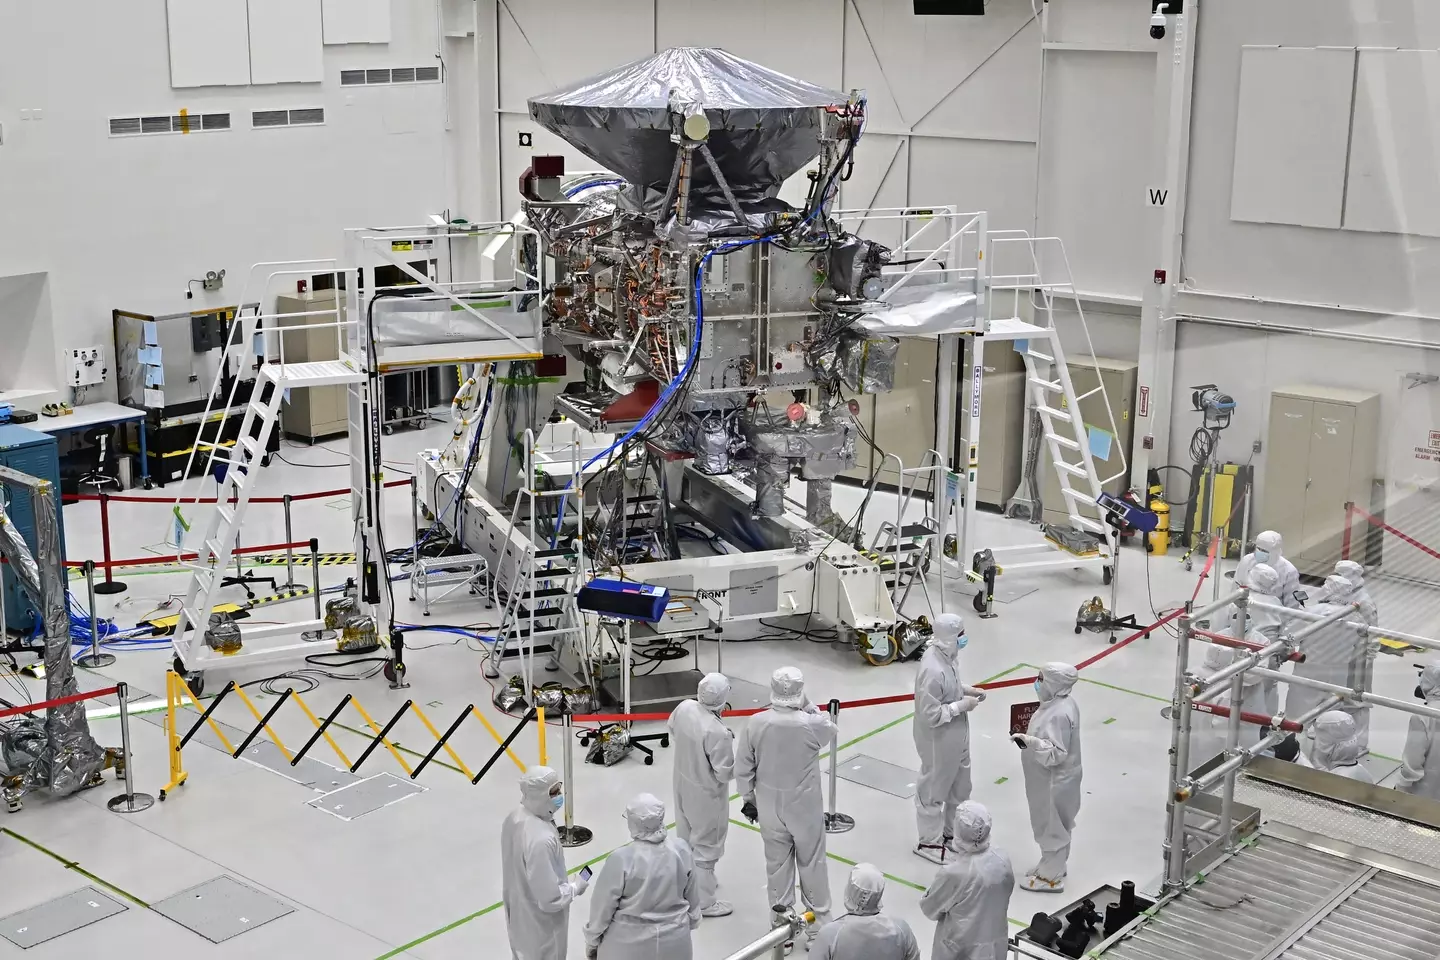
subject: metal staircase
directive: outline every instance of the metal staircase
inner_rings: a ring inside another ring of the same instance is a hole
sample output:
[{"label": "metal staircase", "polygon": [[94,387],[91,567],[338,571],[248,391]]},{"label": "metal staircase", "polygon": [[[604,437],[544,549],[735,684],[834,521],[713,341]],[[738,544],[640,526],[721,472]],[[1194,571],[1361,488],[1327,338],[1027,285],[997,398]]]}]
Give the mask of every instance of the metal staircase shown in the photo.
[{"label": "metal staircase", "polygon": [[[571,482],[559,489],[538,489],[535,461],[535,435],[527,429],[524,435],[523,483],[517,492],[510,519],[511,530],[528,529],[527,545],[516,555],[505,558],[512,568],[505,588],[500,626],[484,667],[486,677],[497,678],[504,660],[519,659],[527,696],[534,683],[534,656],[549,654],[548,669],[558,669],[560,652],[568,639],[572,641],[584,633],[583,619],[575,600],[584,566],[583,532],[584,500],[578,445],[572,446]],[[566,530],[566,523],[574,521],[574,531]]]},{"label": "metal staircase", "polygon": [[[306,324],[281,328],[273,325],[280,315],[264,315],[256,303],[242,306],[220,360],[201,423],[217,422],[213,440],[197,439],[187,461],[185,476],[192,478],[197,457],[202,459],[203,475],[217,478],[216,504],[201,505],[198,494],[178,497],[173,510],[179,527],[186,531],[179,539],[182,558],[187,543],[197,556],[182,563],[191,571],[189,585],[175,628],[173,646],[184,673],[192,675],[203,671],[205,661],[223,655],[206,647],[204,632],[219,596],[272,434],[277,427],[282,403],[290,389],[341,384],[356,385],[365,381],[364,363],[347,352],[344,344],[360,342],[351,324],[342,319],[341,306],[299,314],[285,314],[287,321],[307,316]],[[335,331],[338,360],[285,363],[285,336],[318,328]],[[259,364],[235,439],[223,441],[225,421],[236,404],[243,379],[239,374],[258,360]],[[299,632],[319,625],[312,622],[241,628],[242,640]],[[324,270],[276,270],[267,276],[265,287],[278,276],[299,275],[308,277]],[[203,510],[206,518],[197,531],[184,516],[187,509],[196,514]],[[224,388],[227,370],[234,376],[228,391]],[[256,268],[283,265],[263,263]],[[256,356],[257,342],[264,356]]]},{"label": "metal staircase", "polygon": [[[1050,453],[1070,527],[1099,539],[1093,546],[1077,551],[1052,536],[1033,544],[992,548],[995,555],[1056,553],[1052,556],[1003,562],[1005,572],[1029,568],[1101,565],[1107,582],[1111,582],[1119,538],[1096,503],[1106,485],[1129,473],[1118,439],[1112,440],[1118,471],[1100,476],[1091,447],[1091,426],[1107,430],[1112,438],[1120,437],[1062,243],[1056,238],[1035,238],[1022,231],[999,231],[990,233],[990,319],[985,337],[974,339],[972,364],[979,374],[986,342],[994,349],[1012,347],[1022,355],[1025,367],[1027,404],[1039,425],[1040,441]],[[1075,362],[1095,366],[1097,387],[1080,394],[1076,389],[1056,324],[1056,303],[1069,300],[1068,307],[1089,352]],[[967,497],[964,536],[958,559],[968,565],[975,538],[973,497]],[[1104,399],[1106,421],[1087,426],[1081,413],[1081,403],[1097,394]],[[967,436],[972,437],[972,473],[974,465],[974,438],[978,438],[978,417],[972,417]],[[978,378],[971,386],[978,398]]]}]

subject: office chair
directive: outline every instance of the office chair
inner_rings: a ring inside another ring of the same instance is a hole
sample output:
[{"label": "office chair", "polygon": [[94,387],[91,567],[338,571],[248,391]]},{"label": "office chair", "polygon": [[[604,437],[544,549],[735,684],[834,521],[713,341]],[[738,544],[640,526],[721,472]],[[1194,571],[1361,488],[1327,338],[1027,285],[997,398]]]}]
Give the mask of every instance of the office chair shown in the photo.
[{"label": "office chair", "polygon": [[95,451],[95,461],[93,469],[81,477],[76,483],[81,486],[90,486],[94,488],[94,493],[98,495],[104,487],[111,485],[123,492],[123,486],[118,479],[117,470],[117,461],[113,444],[114,434],[114,426],[97,426],[87,429],[82,435],[82,440]]}]

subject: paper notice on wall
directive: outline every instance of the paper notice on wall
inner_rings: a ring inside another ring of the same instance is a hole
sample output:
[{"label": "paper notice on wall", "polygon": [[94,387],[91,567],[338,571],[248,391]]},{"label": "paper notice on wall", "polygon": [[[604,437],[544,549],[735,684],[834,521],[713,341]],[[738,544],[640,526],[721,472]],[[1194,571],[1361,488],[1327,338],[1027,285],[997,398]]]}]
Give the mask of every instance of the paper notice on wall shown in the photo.
[{"label": "paper notice on wall", "polygon": [[1111,433],[1097,427],[1087,425],[1088,440],[1091,452],[1094,458],[1109,461],[1112,449],[1114,437]]},{"label": "paper notice on wall", "polygon": [[161,350],[158,346],[141,346],[137,353],[137,357],[140,363],[155,366],[160,366],[163,362]]},{"label": "paper notice on wall", "polygon": [[165,405],[165,396],[163,390],[153,389],[145,389],[143,392],[143,403],[146,408],[155,409],[163,408]]},{"label": "paper notice on wall", "polygon": [[147,365],[144,367],[145,375],[145,385],[148,387],[164,386],[164,371],[162,366],[155,366]]},{"label": "paper notice on wall", "polygon": [[147,345],[158,345],[158,334],[157,323],[154,321],[143,321],[143,342]]}]

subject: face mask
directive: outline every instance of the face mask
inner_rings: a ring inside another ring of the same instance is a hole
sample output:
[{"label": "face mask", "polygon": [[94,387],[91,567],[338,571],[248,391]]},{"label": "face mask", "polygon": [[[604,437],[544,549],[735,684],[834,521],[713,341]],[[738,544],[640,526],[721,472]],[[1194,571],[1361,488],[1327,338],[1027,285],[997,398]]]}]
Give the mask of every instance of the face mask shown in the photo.
[{"label": "face mask", "polygon": [[1422,701],[1426,699],[1423,689],[1420,685],[1417,685],[1414,692],[1414,696]]},{"label": "face mask", "polygon": [[558,811],[563,809],[565,800],[563,793],[552,796],[551,801],[553,808]]},{"label": "face mask", "polygon": [[1257,549],[1255,552],[1255,558],[1258,563],[1268,563],[1270,556],[1269,551]]},{"label": "face mask", "polygon": [[962,633],[956,640],[956,644],[957,650],[962,650],[966,648],[968,644],[968,636]]},{"label": "face mask", "polygon": [[1042,680],[1038,678],[1034,682],[1033,686],[1037,697],[1042,697]]}]

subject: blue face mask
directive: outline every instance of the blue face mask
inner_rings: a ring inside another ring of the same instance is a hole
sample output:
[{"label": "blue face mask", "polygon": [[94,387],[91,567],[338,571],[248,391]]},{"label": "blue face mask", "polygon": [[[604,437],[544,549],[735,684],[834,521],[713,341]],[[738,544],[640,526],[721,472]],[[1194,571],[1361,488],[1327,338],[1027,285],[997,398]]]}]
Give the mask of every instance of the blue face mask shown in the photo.
[{"label": "blue face mask", "polygon": [[551,800],[553,808],[558,811],[563,809],[565,800],[563,793],[552,796]]},{"label": "blue face mask", "polygon": [[957,637],[956,642],[957,650],[962,650],[966,648],[968,644],[968,636],[963,633]]},{"label": "blue face mask", "polygon": [[1038,698],[1042,696],[1042,680],[1038,678],[1034,681],[1033,687]]},{"label": "blue face mask", "polygon": [[1258,549],[1255,552],[1255,558],[1258,563],[1268,563],[1270,556],[1269,551]]}]

